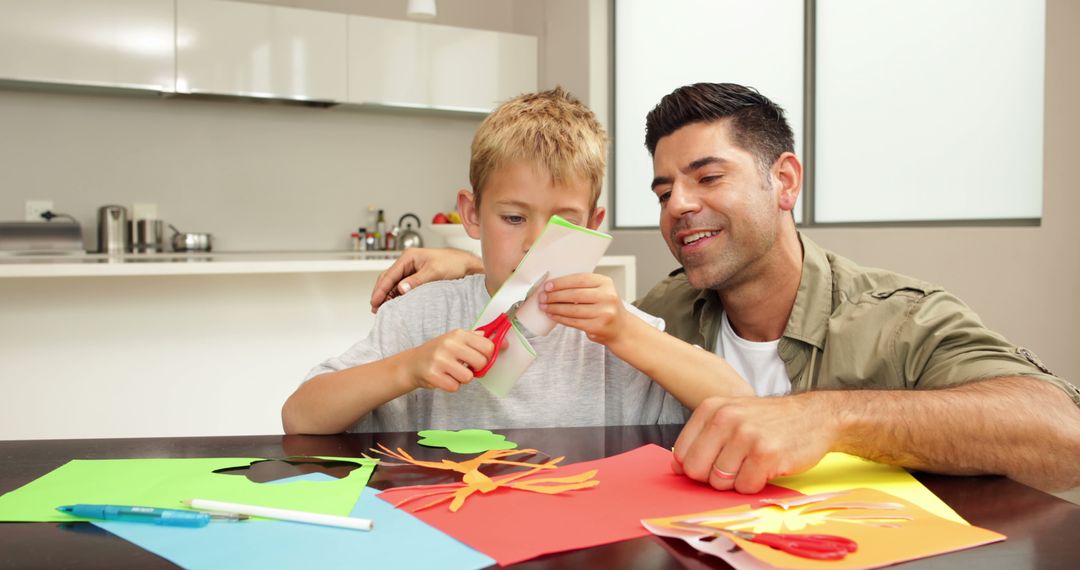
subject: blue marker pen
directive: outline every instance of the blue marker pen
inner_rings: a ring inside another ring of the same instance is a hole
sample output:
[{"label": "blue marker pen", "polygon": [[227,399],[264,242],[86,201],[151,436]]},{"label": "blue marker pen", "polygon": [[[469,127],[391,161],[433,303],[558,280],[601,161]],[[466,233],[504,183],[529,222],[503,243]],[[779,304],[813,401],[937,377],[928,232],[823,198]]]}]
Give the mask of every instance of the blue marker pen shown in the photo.
[{"label": "blue marker pen", "polygon": [[157,508],[149,507],[83,504],[56,507],[59,511],[83,518],[149,523],[165,526],[198,527],[206,526],[211,520],[211,514],[182,510]]}]

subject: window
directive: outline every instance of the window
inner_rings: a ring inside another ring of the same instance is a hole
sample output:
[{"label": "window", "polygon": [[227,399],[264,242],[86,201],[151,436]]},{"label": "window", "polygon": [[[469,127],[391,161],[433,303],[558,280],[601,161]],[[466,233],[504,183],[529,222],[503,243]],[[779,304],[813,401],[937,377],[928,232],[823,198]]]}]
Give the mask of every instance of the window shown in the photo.
[{"label": "window", "polygon": [[803,116],[803,0],[678,0],[659,2],[648,0],[619,0],[615,6],[615,93],[614,224],[615,228],[656,227],[659,219],[659,206],[650,186],[653,176],[651,159],[644,145],[646,115],[664,96],[680,86],[700,82],[732,82],[753,86],[785,109],[797,142],[802,140]]},{"label": "window", "polygon": [[[795,148],[807,168],[804,196],[814,206],[795,218],[805,223],[901,223],[1036,220],[1041,216],[1042,194],[1045,2],[1028,0],[803,0],[737,1],[684,0],[660,3],[637,0],[620,0],[615,7],[615,228],[656,227],[659,209],[648,187],[652,177],[651,161],[644,147],[644,116],[663,96],[679,86],[700,81],[733,82],[753,86],[785,108],[798,141],[803,140],[805,125],[813,125],[808,138]],[[812,64],[805,67],[804,16],[813,22]],[[804,85],[813,85],[813,107],[804,118]]]}]

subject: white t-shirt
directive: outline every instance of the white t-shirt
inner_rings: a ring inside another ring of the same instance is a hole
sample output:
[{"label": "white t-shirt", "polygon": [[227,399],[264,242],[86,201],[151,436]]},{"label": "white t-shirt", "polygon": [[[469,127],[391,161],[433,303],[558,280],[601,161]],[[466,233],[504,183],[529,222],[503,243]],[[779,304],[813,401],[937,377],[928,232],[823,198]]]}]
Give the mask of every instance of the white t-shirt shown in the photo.
[{"label": "white t-shirt", "polygon": [[[455,394],[436,389],[417,389],[380,406],[348,430],[355,432],[480,428],[555,427],[684,423],[690,413],[662,387],[600,345],[589,340],[583,331],[558,325],[548,335],[540,337],[525,334],[538,356],[506,396],[497,397],[476,381],[462,386]],[[414,347],[456,328],[468,329],[490,299],[481,274],[459,280],[428,283],[381,306],[369,335],[338,357],[328,359],[310,371],[304,381],[318,375],[376,361]],[[627,305],[631,313],[662,330],[664,321]]]},{"label": "white t-shirt", "polygon": [[738,336],[733,329],[725,312],[722,316],[722,321],[716,344],[716,354],[723,358],[734,368],[737,373],[749,382],[758,396],[787,395],[791,390],[791,381],[787,374],[784,363],[778,353],[779,340],[763,342],[748,341]]}]

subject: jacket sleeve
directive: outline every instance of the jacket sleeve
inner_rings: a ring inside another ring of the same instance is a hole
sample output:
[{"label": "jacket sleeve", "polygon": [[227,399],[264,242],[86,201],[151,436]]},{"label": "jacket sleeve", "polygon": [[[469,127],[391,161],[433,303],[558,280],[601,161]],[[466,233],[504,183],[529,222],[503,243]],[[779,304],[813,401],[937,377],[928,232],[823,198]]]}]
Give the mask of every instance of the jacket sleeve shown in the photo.
[{"label": "jacket sleeve", "polygon": [[986,328],[974,311],[953,295],[939,290],[920,296],[912,302],[906,318],[902,320],[891,345],[898,373],[908,385],[922,389],[948,387],[976,380],[1003,377],[1029,377],[1050,382],[1065,392],[1080,407],[1080,391],[1071,383],[1053,375],[1041,361],[1029,350],[1015,346],[999,334]]}]

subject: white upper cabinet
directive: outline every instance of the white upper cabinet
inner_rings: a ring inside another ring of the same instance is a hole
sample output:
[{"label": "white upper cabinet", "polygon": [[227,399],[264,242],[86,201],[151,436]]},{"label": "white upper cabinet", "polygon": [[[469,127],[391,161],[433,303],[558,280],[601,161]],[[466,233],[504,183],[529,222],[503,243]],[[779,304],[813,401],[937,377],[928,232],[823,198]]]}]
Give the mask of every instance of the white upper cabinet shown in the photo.
[{"label": "white upper cabinet", "polygon": [[176,92],[181,93],[202,93],[324,101],[344,101],[346,97],[347,16],[339,14],[273,6],[214,0],[177,0],[176,45]]},{"label": "white upper cabinet", "polygon": [[428,107],[430,103],[429,87],[428,35],[427,30],[430,26],[412,22],[355,16],[349,16],[348,66],[349,72],[348,101],[356,103],[374,103],[398,106]]},{"label": "white upper cabinet", "polygon": [[506,99],[537,89],[537,38],[530,36],[350,15],[349,20],[349,102],[487,112]]},{"label": "white upper cabinet", "polygon": [[0,0],[0,79],[172,91],[174,86],[174,0]]},{"label": "white upper cabinet", "polygon": [[537,89],[537,37],[531,36],[225,0],[0,0],[0,80],[137,88],[189,94],[208,94],[427,108],[487,113],[504,100]]},{"label": "white upper cabinet", "polygon": [[537,41],[535,37],[521,35],[443,26],[431,26],[430,56],[431,100],[433,106],[442,108],[491,110],[503,101],[526,92],[535,92],[537,87]]}]

